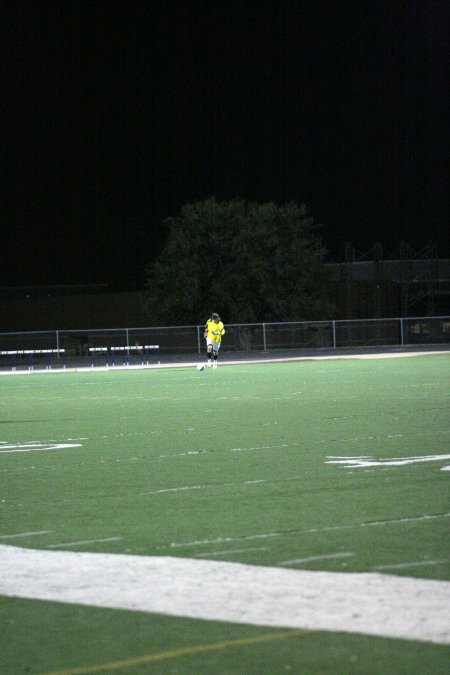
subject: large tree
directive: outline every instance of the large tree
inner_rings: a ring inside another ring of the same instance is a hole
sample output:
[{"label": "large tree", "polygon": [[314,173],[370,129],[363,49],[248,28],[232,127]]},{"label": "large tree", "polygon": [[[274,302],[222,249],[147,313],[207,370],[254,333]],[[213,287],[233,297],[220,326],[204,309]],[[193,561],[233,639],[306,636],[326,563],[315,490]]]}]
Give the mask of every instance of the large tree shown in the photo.
[{"label": "large tree", "polygon": [[168,231],[166,244],[160,257],[147,268],[148,304],[157,322],[174,324],[202,322],[211,310],[218,311],[227,323],[241,323],[265,321],[290,321],[326,318],[329,308],[323,294],[323,265],[326,252],[317,233],[318,227],[307,213],[305,207],[293,202],[278,206],[271,202],[260,204],[237,200],[219,202],[212,198],[204,201],[188,204],[182,207],[179,215],[165,220]]}]

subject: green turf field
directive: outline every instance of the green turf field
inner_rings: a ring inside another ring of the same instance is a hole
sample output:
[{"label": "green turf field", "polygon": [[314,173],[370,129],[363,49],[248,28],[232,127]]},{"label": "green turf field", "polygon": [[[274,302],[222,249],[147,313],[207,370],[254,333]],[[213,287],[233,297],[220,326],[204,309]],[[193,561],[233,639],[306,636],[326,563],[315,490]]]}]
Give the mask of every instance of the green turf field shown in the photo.
[{"label": "green turf field", "polygon": [[[400,357],[228,365],[198,373],[195,368],[39,373],[0,376],[0,545],[57,552],[87,552],[134,556],[167,556],[198,561],[218,561],[293,570],[378,574],[430,580],[449,580],[448,534],[450,461],[449,358],[447,354]],[[29,673],[116,673],[207,674],[337,673],[430,674],[448,672],[449,645],[413,639],[397,639],[337,630],[298,630],[287,627],[212,620],[2,595],[0,599],[1,640],[0,671],[2,675]],[[268,616],[277,599],[275,594],[265,605]],[[142,594],[149,592],[142,578]]]}]

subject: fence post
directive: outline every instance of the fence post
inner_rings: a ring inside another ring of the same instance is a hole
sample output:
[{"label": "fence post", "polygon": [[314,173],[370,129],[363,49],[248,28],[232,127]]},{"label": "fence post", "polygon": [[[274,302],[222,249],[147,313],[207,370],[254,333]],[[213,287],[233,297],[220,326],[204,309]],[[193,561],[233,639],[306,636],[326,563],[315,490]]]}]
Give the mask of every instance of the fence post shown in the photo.
[{"label": "fence post", "polygon": [[57,358],[58,360],[60,356],[59,353],[59,332],[60,331],[56,330],[56,344],[57,354]]},{"label": "fence post", "polygon": [[125,329],[126,333],[126,346],[128,350],[129,347],[129,332],[128,328]]},{"label": "fence post", "polygon": [[264,323],[262,324],[263,330],[263,350],[266,351],[267,351],[266,338],[266,324]]},{"label": "fence post", "polygon": [[336,324],[335,320],[332,321],[333,339],[333,348],[336,348]]},{"label": "fence post", "polygon": [[201,326],[197,325],[197,336],[198,352],[199,356],[201,353],[201,348],[200,331],[200,327]]},{"label": "fence post", "polygon": [[404,335],[403,322],[403,318],[400,318],[400,328],[401,342],[401,346],[404,346]]}]

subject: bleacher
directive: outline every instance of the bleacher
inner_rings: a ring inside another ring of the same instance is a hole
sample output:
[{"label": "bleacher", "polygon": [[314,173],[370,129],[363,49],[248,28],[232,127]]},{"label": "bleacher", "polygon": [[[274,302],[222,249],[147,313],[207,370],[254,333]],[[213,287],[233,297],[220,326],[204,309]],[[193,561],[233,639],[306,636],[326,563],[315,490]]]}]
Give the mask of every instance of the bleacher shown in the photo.
[{"label": "bleacher", "polygon": [[71,354],[64,348],[46,349],[24,349],[0,350],[0,369],[8,369],[12,371],[23,370],[50,370],[54,367],[65,369],[69,367],[89,367],[93,368],[102,366],[107,367],[144,367],[149,366],[156,362],[158,366],[160,362],[160,345],[136,345],[132,346],[125,345],[121,346],[97,346],[88,348],[89,360],[88,364],[86,357]]},{"label": "bleacher", "polygon": [[[0,351],[0,357],[6,357],[9,361],[11,370],[16,370],[18,366],[22,364],[25,359],[28,370],[34,370],[35,365],[41,367],[45,364],[45,369],[50,370],[52,367],[52,360],[54,355],[60,355],[65,353],[65,349],[27,349],[23,350],[4,350]],[[63,367],[66,367],[63,362]]]}]

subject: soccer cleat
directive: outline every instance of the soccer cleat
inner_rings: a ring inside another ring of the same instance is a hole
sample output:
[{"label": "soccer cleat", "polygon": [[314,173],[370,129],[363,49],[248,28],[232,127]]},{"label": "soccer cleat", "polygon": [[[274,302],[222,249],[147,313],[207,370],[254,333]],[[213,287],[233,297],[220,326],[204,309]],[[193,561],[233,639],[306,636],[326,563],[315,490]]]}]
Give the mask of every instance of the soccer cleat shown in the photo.
[{"label": "soccer cleat", "polygon": [[208,366],[210,369],[211,365],[212,365],[210,360],[208,360],[207,364],[207,368]]},{"label": "soccer cleat", "polygon": [[217,362],[214,362],[213,367],[213,368],[217,368]]}]

